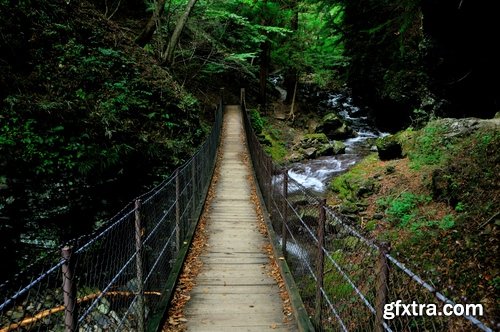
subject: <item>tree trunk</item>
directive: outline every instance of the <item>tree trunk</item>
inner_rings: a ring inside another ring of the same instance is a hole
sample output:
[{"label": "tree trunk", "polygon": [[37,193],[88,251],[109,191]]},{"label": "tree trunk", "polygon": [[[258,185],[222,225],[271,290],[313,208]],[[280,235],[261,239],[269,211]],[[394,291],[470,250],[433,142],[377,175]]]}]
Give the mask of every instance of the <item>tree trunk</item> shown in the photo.
[{"label": "tree trunk", "polygon": [[[266,41],[261,43],[260,58],[260,65],[259,76],[260,80],[259,99],[259,103],[263,106],[265,106],[267,99],[267,80],[269,68],[270,56],[270,44],[266,37]],[[263,0],[262,14],[261,25],[266,26],[268,23],[266,19],[267,0]]]},{"label": "tree trunk", "polygon": [[[292,123],[294,122],[295,116],[295,100],[297,91],[298,81],[299,80],[295,80],[295,85],[293,91],[293,96],[291,102],[291,106],[288,118],[291,119]],[[288,97],[288,94],[287,95]]]},{"label": "tree trunk", "polygon": [[269,68],[270,56],[269,58],[270,48],[270,43],[267,41],[261,44],[260,61],[260,69],[259,74],[260,78],[259,101],[262,106],[265,106],[267,99],[266,97],[267,93],[267,81]]},{"label": "tree trunk", "polygon": [[169,65],[173,63],[175,49],[179,41],[182,32],[186,24],[190,14],[195,5],[198,0],[190,0],[183,14],[179,19],[176,25],[169,42],[166,50],[163,56],[163,62]]},{"label": "tree trunk", "polygon": [[160,0],[156,3],[156,7],[153,13],[145,27],[139,36],[135,40],[136,44],[142,47],[151,41],[153,35],[156,29],[158,19],[162,16],[164,11],[165,7],[166,0]]},{"label": "tree trunk", "polygon": [[[298,78],[297,69],[292,67],[289,67],[286,72],[284,76],[284,87],[287,92],[286,98],[284,102],[286,104],[290,104],[295,97],[296,90]],[[297,35],[299,18],[298,5],[298,0],[292,0],[290,3],[293,13],[290,23],[291,30],[295,32],[293,33]],[[294,91],[292,95],[292,90]],[[291,59],[291,53],[290,56]]]}]

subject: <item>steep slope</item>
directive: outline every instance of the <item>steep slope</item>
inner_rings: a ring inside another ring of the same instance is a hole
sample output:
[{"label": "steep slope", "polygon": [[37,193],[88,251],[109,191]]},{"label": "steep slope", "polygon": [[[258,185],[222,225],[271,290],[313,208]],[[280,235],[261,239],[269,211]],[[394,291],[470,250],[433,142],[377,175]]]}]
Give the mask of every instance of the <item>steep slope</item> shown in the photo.
[{"label": "steep slope", "polygon": [[465,119],[440,119],[430,122],[421,130],[408,129],[385,141],[391,140],[401,145],[404,158],[381,161],[376,154],[372,154],[346,173],[333,180],[331,187],[333,194],[330,199],[330,204],[335,206],[342,212],[348,214],[355,225],[377,240],[391,243],[393,254],[445,294],[462,303],[483,303],[486,312],[485,323],[496,327],[498,314],[498,292],[500,288],[500,277],[498,268],[500,184],[500,119],[483,120],[469,118]]},{"label": "steep slope", "polygon": [[20,263],[13,259],[27,253],[28,260],[34,259],[36,249],[53,246],[63,240],[91,230],[97,221],[115,212],[121,205],[165,176],[192,153],[205,134],[206,125],[200,119],[204,112],[196,98],[182,89],[164,68],[160,67],[151,55],[134,44],[132,31],[107,20],[87,1],[52,1],[0,1],[0,143],[0,241],[4,257],[11,257],[0,274]]}]

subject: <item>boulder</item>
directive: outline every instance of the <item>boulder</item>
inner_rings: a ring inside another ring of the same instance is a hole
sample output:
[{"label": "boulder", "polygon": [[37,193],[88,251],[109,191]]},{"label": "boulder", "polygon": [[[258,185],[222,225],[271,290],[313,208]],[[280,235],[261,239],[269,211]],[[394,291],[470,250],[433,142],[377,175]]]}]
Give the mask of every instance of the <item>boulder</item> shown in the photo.
[{"label": "boulder", "polygon": [[290,161],[298,161],[304,159],[311,159],[316,158],[322,156],[330,156],[339,154],[344,153],[346,148],[344,143],[337,141],[330,142],[327,136],[323,133],[318,133],[316,134],[306,134],[297,145],[295,148],[296,151],[287,159]]},{"label": "boulder", "polygon": [[298,162],[304,159],[304,155],[301,153],[297,151],[293,151],[288,157],[287,160],[292,163],[294,162]]},{"label": "boulder", "polygon": [[312,159],[316,158],[317,154],[317,149],[314,147],[309,147],[311,148],[304,149],[303,152],[304,157],[306,157],[308,159]]},{"label": "boulder", "polygon": [[299,144],[302,148],[308,148],[313,146],[317,146],[319,144],[325,144],[329,143],[329,139],[328,138],[325,134],[321,133],[317,133],[315,134],[306,134],[301,140]]},{"label": "boulder", "polygon": [[333,131],[339,128],[344,124],[342,120],[337,114],[333,113],[329,113],[324,116],[322,120],[321,129],[325,132]]},{"label": "boulder", "polygon": [[353,129],[351,127],[344,123],[343,125],[332,132],[330,132],[326,135],[331,139],[342,140],[350,138],[355,137],[357,136]]},{"label": "boulder", "polygon": [[323,117],[322,122],[317,128],[316,131],[324,133],[329,139],[343,140],[348,138],[355,137],[356,135],[352,128],[347,125],[339,116],[334,113],[328,113]]},{"label": "boulder", "polygon": [[380,160],[387,160],[398,159],[403,157],[403,152],[402,147],[400,143],[394,135],[390,135],[377,139],[376,144],[377,149]]},{"label": "boulder", "polygon": [[308,120],[307,123],[308,132],[311,134],[315,133],[317,129],[319,124],[318,124],[317,120],[312,118]]},{"label": "boulder", "polygon": [[340,141],[334,141],[331,143],[324,144],[319,147],[317,151],[317,156],[329,156],[341,154],[345,153],[346,147],[344,143]]}]

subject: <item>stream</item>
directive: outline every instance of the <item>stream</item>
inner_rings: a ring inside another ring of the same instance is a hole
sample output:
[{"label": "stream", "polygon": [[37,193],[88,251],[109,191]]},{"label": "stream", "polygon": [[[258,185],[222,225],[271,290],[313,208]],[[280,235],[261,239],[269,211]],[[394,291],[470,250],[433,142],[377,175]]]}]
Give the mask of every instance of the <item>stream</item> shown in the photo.
[{"label": "stream", "polygon": [[333,112],[337,114],[347,122],[354,130],[357,134],[356,138],[351,138],[343,141],[346,146],[346,150],[345,154],[316,158],[318,159],[307,160],[291,164],[288,172],[289,176],[310,190],[320,195],[324,194],[328,187],[328,183],[336,176],[347,170],[367,155],[373,150],[374,139],[388,135],[377,130],[370,120],[368,115],[368,111],[354,105],[351,97],[340,93],[335,94],[329,93],[325,105],[328,112]]},{"label": "stream", "polygon": [[[330,181],[336,176],[346,171],[371,152],[376,151],[374,147],[374,139],[385,136],[389,134],[378,131],[370,119],[368,109],[355,106],[351,97],[346,93],[329,93],[321,100],[319,105],[325,113],[335,113],[345,121],[356,133],[356,137],[343,140],[346,150],[344,154],[322,157],[314,159],[297,162],[289,165],[288,175],[297,182],[319,196],[324,196],[327,192]],[[295,239],[300,242],[289,241],[287,245],[287,252],[296,259],[303,261],[309,261],[311,254],[306,243],[302,243],[299,239]],[[273,81],[283,100],[286,96],[286,91],[277,85],[278,80]],[[307,274],[306,270],[299,273]],[[278,238],[281,244],[282,239]],[[324,94],[317,94],[321,96]]]}]

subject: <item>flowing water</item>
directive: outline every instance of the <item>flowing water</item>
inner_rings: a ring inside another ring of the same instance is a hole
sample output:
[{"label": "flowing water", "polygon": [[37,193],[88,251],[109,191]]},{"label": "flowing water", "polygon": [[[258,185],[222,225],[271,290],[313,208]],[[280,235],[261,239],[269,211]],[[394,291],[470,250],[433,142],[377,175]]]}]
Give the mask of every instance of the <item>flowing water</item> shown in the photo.
[{"label": "flowing water", "polygon": [[336,113],[348,123],[356,132],[358,136],[343,141],[346,146],[346,150],[345,154],[326,157],[303,161],[291,164],[288,172],[289,176],[307,188],[319,194],[324,194],[332,178],[348,169],[373,150],[374,139],[387,135],[377,130],[368,117],[367,110],[353,105],[352,98],[342,94],[329,94],[326,104],[327,111]]}]

